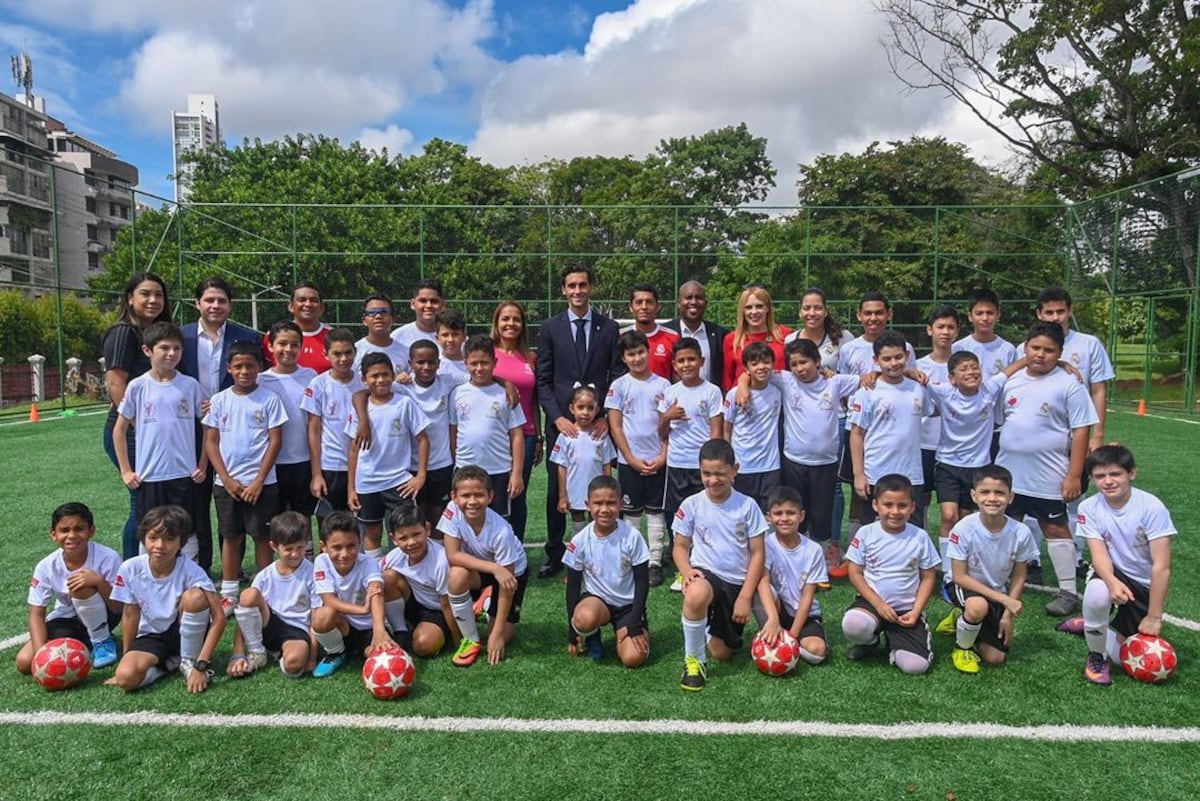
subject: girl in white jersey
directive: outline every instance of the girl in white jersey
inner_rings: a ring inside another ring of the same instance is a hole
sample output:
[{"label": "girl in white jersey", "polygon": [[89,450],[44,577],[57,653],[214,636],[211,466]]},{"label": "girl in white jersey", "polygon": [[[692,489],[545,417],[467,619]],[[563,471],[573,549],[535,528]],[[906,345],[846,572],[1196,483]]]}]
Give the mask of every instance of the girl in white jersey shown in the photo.
[{"label": "girl in white jersey", "polygon": [[601,475],[610,476],[617,454],[610,438],[605,436],[598,440],[593,435],[600,406],[595,388],[582,386],[575,389],[569,407],[578,429],[576,437],[562,436],[556,439],[549,459],[558,466],[559,480],[558,511],[570,514],[574,534],[578,534],[587,524],[588,486],[592,479]]}]

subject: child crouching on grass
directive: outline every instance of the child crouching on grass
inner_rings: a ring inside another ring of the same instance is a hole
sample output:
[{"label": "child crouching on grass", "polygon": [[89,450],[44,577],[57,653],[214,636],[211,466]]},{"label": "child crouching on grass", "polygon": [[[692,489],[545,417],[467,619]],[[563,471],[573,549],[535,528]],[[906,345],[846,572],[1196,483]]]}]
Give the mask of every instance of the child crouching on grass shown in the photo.
[{"label": "child crouching on grass", "polygon": [[[386,521],[394,548],[383,561],[384,599],[385,616],[395,639],[417,656],[429,658],[439,654],[447,643],[458,641],[459,635],[449,596],[449,562],[442,543],[429,540],[430,527],[420,506],[391,509]],[[415,345],[413,350],[419,358],[419,350]]]}]

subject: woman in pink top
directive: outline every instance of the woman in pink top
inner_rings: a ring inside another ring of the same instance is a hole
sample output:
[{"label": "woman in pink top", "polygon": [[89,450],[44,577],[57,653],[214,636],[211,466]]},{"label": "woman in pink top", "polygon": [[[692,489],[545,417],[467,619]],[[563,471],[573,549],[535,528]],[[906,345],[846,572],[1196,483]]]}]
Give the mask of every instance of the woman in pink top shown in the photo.
[{"label": "woman in pink top", "polygon": [[[542,460],[544,440],[541,434],[539,408],[536,398],[535,356],[527,344],[526,318],[523,306],[512,300],[505,300],[498,305],[493,314],[491,336],[495,345],[497,361],[494,376],[509,382],[517,389],[526,421],[524,429],[526,454],[532,454],[531,458],[526,458],[523,467],[525,486],[529,484],[532,468]],[[510,524],[519,540],[524,540],[528,512],[526,492],[511,500]]]},{"label": "woman in pink top", "polygon": [[746,346],[754,342],[765,342],[775,353],[776,370],[786,370],[786,364],[783,351],[785,338],[791,333],[791,329],[776,322],[770,293],[760,285],[746,287],[739,297],[736,326],[724,339],[724,373],[721,390],[726,391],[733,387],[744,370],[742,354]]}]

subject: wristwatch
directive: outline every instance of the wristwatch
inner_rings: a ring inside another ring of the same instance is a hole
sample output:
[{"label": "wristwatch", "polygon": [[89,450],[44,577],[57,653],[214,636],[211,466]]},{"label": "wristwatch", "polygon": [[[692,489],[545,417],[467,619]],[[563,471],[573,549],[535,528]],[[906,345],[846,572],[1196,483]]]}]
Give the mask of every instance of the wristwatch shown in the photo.
[{"label": "wristwatch", "polygon": [[194,662],[194,669],[203,672],[208,672],[210,668],[210,664],[209,660],[199,659]]}]

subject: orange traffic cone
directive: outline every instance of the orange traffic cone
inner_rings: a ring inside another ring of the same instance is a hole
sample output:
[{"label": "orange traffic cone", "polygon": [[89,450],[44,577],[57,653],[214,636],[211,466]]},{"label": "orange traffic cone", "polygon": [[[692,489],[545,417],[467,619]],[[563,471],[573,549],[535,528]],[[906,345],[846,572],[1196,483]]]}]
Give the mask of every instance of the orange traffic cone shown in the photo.
[{"label": "orange traffic cone", "polygon": [[36,423],[40,421],[40,414],[35,402],[31,406],[29,416],[29,423]]},{"label": "orange traffic cone", "polygon": [[1145,416],[1147,413],[1147,405],[1145,399],[1140,399],[1138,404],[1137,411],[1138,416]]}]

